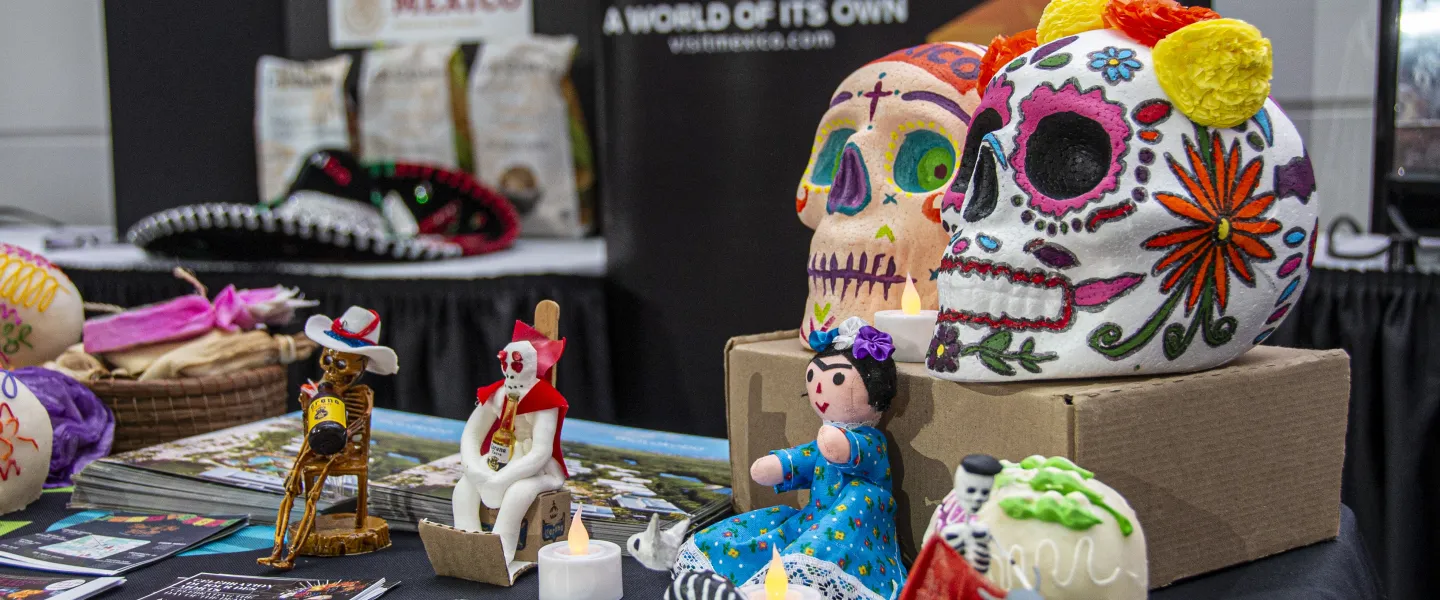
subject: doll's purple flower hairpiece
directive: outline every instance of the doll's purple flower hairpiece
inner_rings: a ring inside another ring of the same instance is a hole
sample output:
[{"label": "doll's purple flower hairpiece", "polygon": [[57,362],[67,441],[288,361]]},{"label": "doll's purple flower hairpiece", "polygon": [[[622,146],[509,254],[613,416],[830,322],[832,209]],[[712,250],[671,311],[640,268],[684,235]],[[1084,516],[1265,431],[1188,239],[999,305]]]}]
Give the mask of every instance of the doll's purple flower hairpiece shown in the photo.
[{"label": "doll's purple flower hairpiece", "polygon": [[894,351],[893,339],[890,335],[871,326],[865,326],[856,334],[853,346],[853,356],[858,359],[869,356],[878,361],[888,360]]}]

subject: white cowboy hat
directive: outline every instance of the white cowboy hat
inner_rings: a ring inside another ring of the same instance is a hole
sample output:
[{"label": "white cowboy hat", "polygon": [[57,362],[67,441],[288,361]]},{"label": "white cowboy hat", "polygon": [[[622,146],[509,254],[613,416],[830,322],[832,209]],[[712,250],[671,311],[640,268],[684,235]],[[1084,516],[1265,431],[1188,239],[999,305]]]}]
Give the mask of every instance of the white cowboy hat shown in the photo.
[{"label": "white cowboy hat", "polygon": [[378,345],[380,334],[380,317],[375,311],[352,305],[337,321],[323,315],[312,315],[306,322],[305,332],[308,337],[323,347],[342,352],[361,355],[369,358],[366,370],[379,375],[392,375],[398,371],[398,360],[394,351],[389,347]]}]

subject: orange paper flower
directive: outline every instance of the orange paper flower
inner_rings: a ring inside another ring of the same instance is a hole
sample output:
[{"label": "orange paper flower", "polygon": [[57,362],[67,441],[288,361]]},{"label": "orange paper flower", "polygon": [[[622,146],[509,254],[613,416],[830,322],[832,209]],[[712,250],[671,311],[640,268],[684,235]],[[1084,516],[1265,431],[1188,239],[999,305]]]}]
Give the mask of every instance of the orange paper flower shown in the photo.
[{"label": "orange paper flower", "polygon": [[1103,18],[1106,27],[1119,30],[1143,45],[1152,47],[1171,33],[1196,22],[1220,18],[1216,11],[1203,7],[1184,7],[1174,0],[1110,0],[1105,10]]},{"label": "orange paper flower", "polygon": [[989,82],[1001,68],[1022,54],[1037,47],[1036,29],[1031,29],[1009,36],[995,36],[990,44],[981,60],[978,92],[982,97]]}]

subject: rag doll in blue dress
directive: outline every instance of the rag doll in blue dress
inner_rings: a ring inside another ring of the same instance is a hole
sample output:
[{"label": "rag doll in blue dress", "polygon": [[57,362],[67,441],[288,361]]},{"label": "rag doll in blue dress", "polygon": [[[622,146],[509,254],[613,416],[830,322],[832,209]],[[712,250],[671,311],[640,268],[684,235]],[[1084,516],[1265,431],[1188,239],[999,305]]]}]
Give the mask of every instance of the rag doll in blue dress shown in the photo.
[{"label": "rag doll in blue dress", "polygon": [[[895,394],[897,377],[891,337],[854,317],[832,331],[811,333],[810,344],[818,353],[806,367],[804,398],[824,421],[815,441],[791,448],[776,450],[752,463],[751,478],[780,492],[809,489],[809,502],[801,508],[782,506],[760,509],[718,522],[693,535],[680,549],[674,563],[676,570],[713,571],[741,586],[763,582],[774,549],[781,555],[790,582],[819,589],[827,600],[885,600],[893,597],[907,578],[897,546],[890,462],[884,434],[876,427]],[[642,551],[654,546],[646,540],[638,543]]]}]

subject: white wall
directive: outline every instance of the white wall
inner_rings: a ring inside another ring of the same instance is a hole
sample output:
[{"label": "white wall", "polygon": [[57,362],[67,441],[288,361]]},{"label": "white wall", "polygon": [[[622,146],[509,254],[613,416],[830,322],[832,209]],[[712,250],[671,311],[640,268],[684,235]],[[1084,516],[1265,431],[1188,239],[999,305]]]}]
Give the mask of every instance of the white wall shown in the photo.
[{"label": "white wall", "polygon": [[1316,171],[1322,230],[1336,215],[1347,214],[1365,226],[1369,224],[1373,182],[1373,152],[1378,30],[1378,0],[1213,0],[1213,8],[1223,16],[1245,20],[1257,26],[1274,44],[1275,72],[1271,96],[1282,106],[1305,138]]},{"label": "white wall", "polygon": [[72,0],[54,1],[0,0],[0,205],[19,206],[72,224],[109,225],[114,223],[108,95],[101,0]]}]

